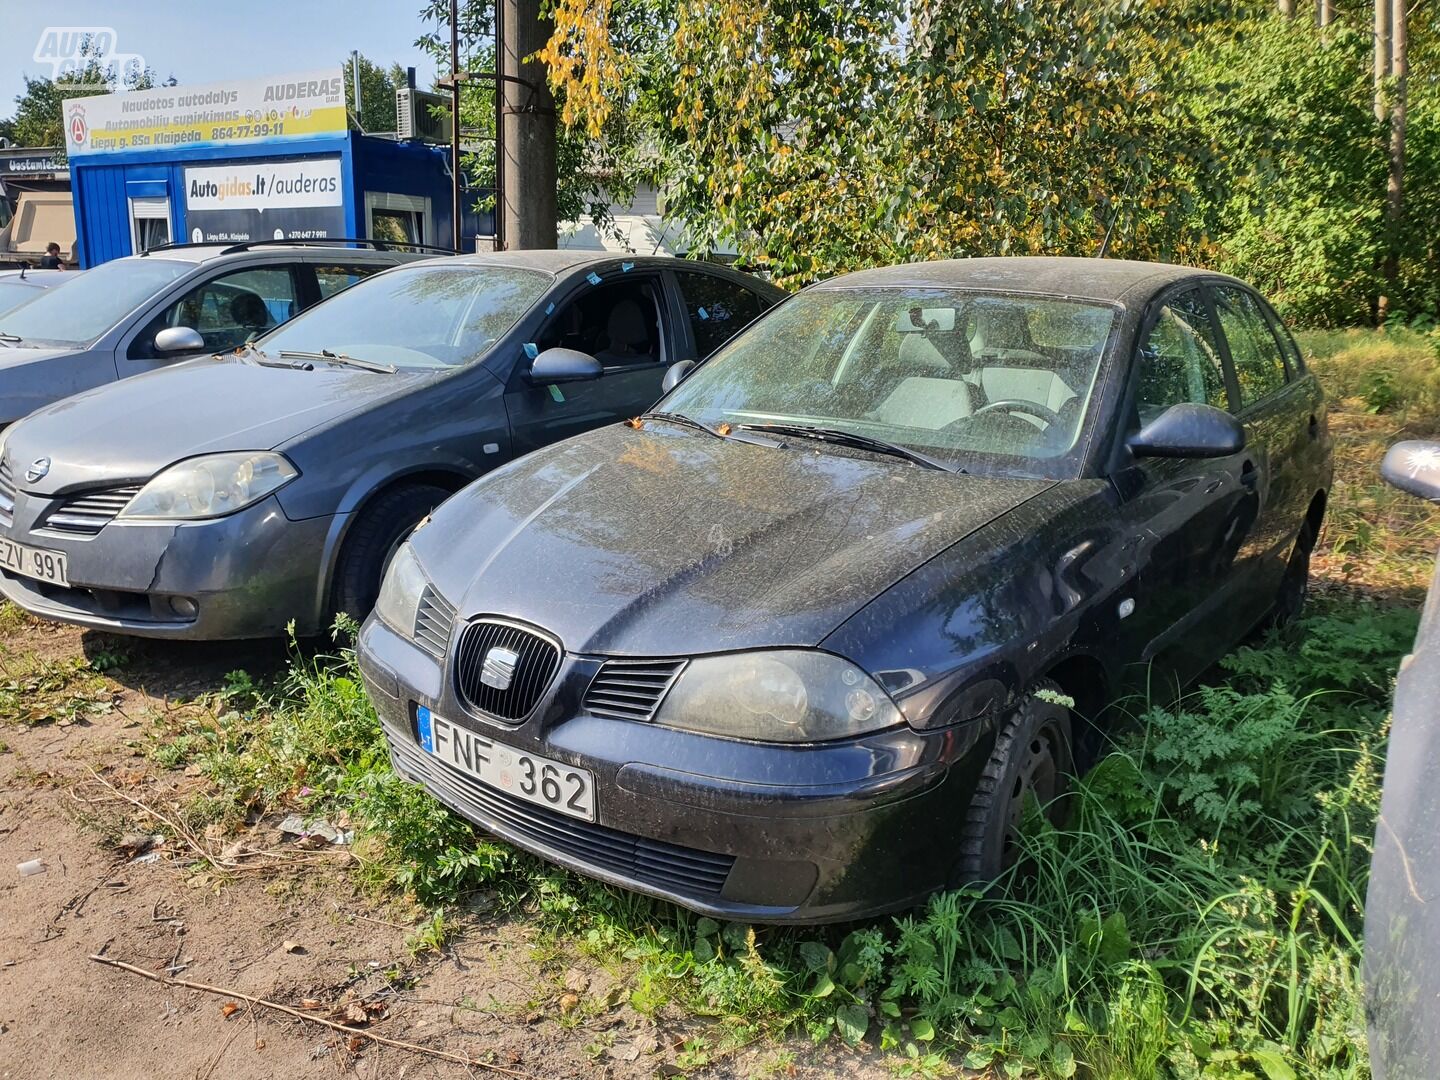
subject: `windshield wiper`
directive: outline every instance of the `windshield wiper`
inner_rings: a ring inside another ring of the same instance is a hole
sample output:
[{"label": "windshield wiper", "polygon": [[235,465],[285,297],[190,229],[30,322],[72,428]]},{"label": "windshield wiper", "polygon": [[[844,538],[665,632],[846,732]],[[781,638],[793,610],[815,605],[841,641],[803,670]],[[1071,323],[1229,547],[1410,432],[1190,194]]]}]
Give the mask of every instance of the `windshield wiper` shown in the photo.
[{"label": "windshield wiper", "polygon": [[11,343],[20,343],[24,340],[20,336],[0,331],[0,341]]},{"label": "windshield wiper", "polygon": [[317,352],[282,350],[279,354],[281,358],[307,360],[318,360],[350,366],[373,372],[387,374],[395,374],[398,370],[397,366],[358,358],[326,349],[322,349]]},{"label": "windshield wiper", "polygon": [[[309,362],[293,363],[280,360],[247,342],[237,347],[234,351],[234,355],[250,356],[255,365],[276,368],[310,371],[314,370],[314,364]],[[216,359],[223,359],[227,354],[221,353],[216,355]]]},{"label": "windshield wiper", "polygon": [[764,423],[760,424],[736,424],[735,428],[813,439],[901,458],[927,468],[949,472],[963,471],[921,452],[900,445],[864,435],[842,430],[781,423]]},{"label": "windshield wiper", "polygon": [[725,438],[720,432],[699,421],[680,413],[660,411],[641,413],[640,420],[653,419],[693,428],[703,431],[717,438]]}]

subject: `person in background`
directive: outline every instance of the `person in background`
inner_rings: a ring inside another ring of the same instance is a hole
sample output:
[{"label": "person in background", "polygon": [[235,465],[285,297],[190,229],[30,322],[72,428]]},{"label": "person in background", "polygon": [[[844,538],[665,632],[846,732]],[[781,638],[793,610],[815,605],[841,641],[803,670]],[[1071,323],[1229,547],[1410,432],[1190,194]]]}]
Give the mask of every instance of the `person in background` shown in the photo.
[{"label": "person in background", "polygon": [[64,269],[64,264],[60,255],[60,248],[58,243],[52,242],[47,245],[46,252],[39,262],[39,269]]}]

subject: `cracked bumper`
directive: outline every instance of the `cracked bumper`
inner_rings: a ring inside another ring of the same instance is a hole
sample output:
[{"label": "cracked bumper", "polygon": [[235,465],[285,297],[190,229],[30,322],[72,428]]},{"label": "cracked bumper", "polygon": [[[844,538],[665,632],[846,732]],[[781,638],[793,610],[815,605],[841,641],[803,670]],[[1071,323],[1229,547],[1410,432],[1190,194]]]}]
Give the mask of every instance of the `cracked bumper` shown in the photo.
[{"label": "cracked bumper", "polygon": [[[41,529],[12,528],[0,531],[18,543],[65,553],[68,564],[69,589],[0,571],[0,594],[33,614],[96,629],[139,636],[199,640],[234,639],[280,636],[292,619],[301,635],[320,630],[323,564],[332,517],[290,521],[273,496],[244,511],[216,520],[184,523],[112,522],[91,537],[72,537]],[[18,504],[16,521],[25,519]]]}]

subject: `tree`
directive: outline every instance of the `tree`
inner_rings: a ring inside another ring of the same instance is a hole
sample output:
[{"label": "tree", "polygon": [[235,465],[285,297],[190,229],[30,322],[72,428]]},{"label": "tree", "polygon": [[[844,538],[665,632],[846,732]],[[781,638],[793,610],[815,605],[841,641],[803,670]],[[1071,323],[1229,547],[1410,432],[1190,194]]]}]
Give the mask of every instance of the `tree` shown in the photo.
[{"label": "tree", "polygon": [[1204,30],[1213,4],[1105,1],[1086,4],[996,4],[987,0],[857,0],[843,5],[812,0],[616,0],[609,4],[557,0],[555,35],[544,53],[568,123],[597,137],[620,111],[653,124],[654,172],[670,212],[685,219],[699,245],[734,243],[745,260],[768,264],[781,278],[795,281],[875,263],[947,256],[1035,252],[1093,254],[1109,221],[1124,218],[1115,251],[1184,257],[1196,243],[1185,231],[1190,190],[1165,182],[1175,174],[1201,184],[1207,175],[1181,132],[1164,122],[1166,95],[1178,55]]},{"label": "tree", "polygon": [[360,72],[361,108],[357,117],[354,96],[354,60],[348,58],[343,62],[347,111],[353,122],[357,123],[360,130],[371,133],[388,133],[397,131],[396,102],[396,90],[406,85],[406,72],[397,62],[385,69],[363,56],[358,56],[358,64]]},{"label": "tree", "polygon": [[[591,139],[582,127],[561,131],[557,138],[557,217],[561,222],[574,221],[586,213],[604,227],[611,200],[626,201],[632,194],[637,170],[627,167],[637,151],[625,117],[617,115],[603,130],[605,139]],[[461,169],[471,187],[494,189],[496,183],[494,83],[488,79],[475,79],[461,82],[461,140],[470,146],[461,156]],[[460,70],[466,72],[492,72],[496,71],[494,0],[459,0],[459,36]],[[431,27],[415,44],[435,58],[440,71],[449,71],[449,0],[427,0],[419,15]],[[493,196],[479,203],[481,210],[494,208]],[[556,101],[563,110],[563,98]]]}]

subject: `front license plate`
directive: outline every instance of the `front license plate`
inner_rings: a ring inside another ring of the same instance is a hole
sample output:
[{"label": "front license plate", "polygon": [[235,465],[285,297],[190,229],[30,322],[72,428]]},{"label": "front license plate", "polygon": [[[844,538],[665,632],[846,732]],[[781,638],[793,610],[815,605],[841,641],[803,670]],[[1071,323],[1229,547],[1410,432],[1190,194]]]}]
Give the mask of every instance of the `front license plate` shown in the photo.
[{"label": "front license plate", "polygon": [[566,815],[590,821],[595,821],[594,778],[590,772],[496,742],[434,714],[426,707],[418,706],[417,723],[420,745],[426,752],[491,787],[521,799],[547,807]]},{"label": "front license plate", "polygon": [[15,573],[35,579],[68,587],[67,558],[63,552],[35,548],[20,544],[5,538],[0,538],[0,564]]}]

